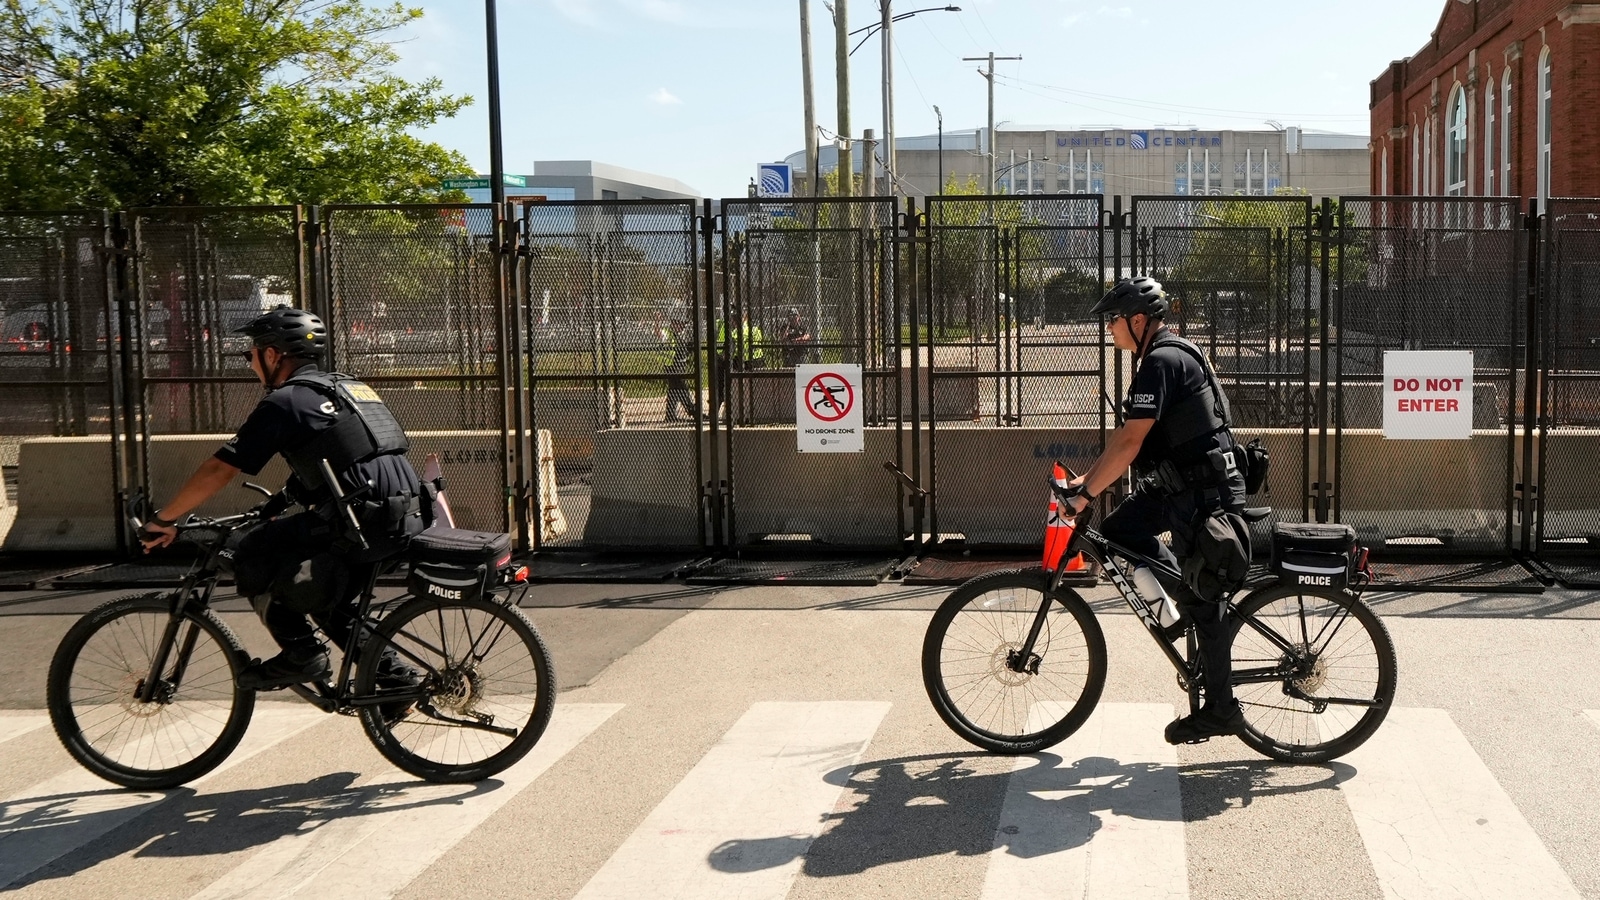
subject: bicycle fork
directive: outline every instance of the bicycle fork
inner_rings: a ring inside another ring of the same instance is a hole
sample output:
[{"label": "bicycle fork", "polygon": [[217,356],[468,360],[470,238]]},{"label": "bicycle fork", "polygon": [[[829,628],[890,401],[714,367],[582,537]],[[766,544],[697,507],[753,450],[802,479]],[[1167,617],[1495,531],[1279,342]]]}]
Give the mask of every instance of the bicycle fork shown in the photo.
[{"label": "bicycle fork", "polygon": [[184,635],[170,678],[163,678],[162,674],[177,642],[179,629],[187,620],[183,614],[190,585],[186,584],[174,602],[172,611],[152,659],[150,671],[137,689],[135,699],[140,703],[151,703],[157,700],[157,685],[164,685],[164,696],[159,698],[163,703],[171,700],[181,683],[199,636],[200,624],[188,621],[189,629]]}]

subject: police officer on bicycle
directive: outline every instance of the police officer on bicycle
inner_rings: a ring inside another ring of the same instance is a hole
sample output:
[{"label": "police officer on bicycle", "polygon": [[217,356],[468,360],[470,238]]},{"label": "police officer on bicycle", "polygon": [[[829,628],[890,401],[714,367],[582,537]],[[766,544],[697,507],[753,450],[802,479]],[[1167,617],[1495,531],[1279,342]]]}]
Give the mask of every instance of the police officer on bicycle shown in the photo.
[{"label": "police officer on bicycle", "polygon": [[[1109,541],[1177,568],[1177,557],[1186,557],[1184,584],[1170,586],[1180,610],[1197,631],[1206,698],[1201,710],[1170,723],[1164,735],[1171,744],[1186,743],[1239,732],[1245,723],[1231,688],[1230,629],[1226,618],[1227,598],[1243,581],[1243,568],[1248,565],[1249,533],[1238,513],[1245,503],[1245,480],[1236,463],[1226,400],[1212,370],[1197,347],[1169,331],[1163,320],[1170,306],[1159,282],[1147,276],[1120,280],[1091,311],[1112,316],[1109,328],[1117,349],[1133,352],[1136,369],[1124,406],[1124,423],[1109,435],[1105,451],[1087,471],[1069,485],[1077,489],[1073,512],[1080,511],[1132,466],[1136,476],[1135,491],[1102,522],[1101,532]],[[1233,555],[1243,552],[1243,560],[1219,582],[1216,572],[1205,572],[1205,555],[1219,540],[1232,542]],[[1174,548],[1168,549],[1157,536],[1170,530]],[[1168,636],[1182,633],[1182,621]]]},{"label": "police officer on bicycle", "polygon": [[[328,677],[331,669],[327,648],[305,616],[309,615],[343,648],[353,625],[353,603],[378,562],[402,553],[410,537],[423,529],[420,479],[404,455],[409,447],[406,435],[373,390],[348,376],[320,370],[319,363],[327,344],[327,331],[319,316],[280,305],[235,331],[253,339],[245,358],[267,392],[234,437],[196,470],[175,496],[144,524],[141,539],[147,549],[169,545],[176,536],[175,523],[231,482],[241,472],[255,476],[274,455],[283,455],[292,473],[283,491],[265,504],[269,521],[246,533],[234,553],[233,565],[239,593],[247,597],[283,652],[263,662],[255,661],[238,675],[241,688],[275,689]],[[415,671],[403,672],[391,653],[387,660],[399,682],[415,682]],[[323,472],[332,472],[349,503],[339,504]],[[307,511],[276,519],[293,501]]]}]

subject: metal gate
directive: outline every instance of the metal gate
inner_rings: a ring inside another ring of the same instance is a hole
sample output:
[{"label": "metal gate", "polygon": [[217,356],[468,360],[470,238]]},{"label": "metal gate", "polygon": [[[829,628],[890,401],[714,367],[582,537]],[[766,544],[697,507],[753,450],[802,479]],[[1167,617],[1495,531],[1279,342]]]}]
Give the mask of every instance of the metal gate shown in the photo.
[{"label": "metal gate", "polygon": [[[0,405],[0,492],[0,517],[11,518],[19,502],[20,479],[14,482],[24,441],[35,438],[112,435],[113,455],[109,461],[115,495],[126,489],[116,437],[127,426],[116,416],[119,330],[112,289],[113,228],[109,213],[76,213],[6,213],[0,216],[0,392],[7,398]],[[83,506],[84,518],[97,518],[115,509],[116,497],[83,497],[79,483],[30,482],[30,502],[64,510]],[[71,542],[79,535],[60,533],[57,523],[64,519],[75,528],[74,515],[51,519],[51,534],[17,535],[30,547]]]},{"label": "metal gate", "polygon": [[514,312],[521,350],[516,380],[518,419],[511,431],[523,433],[525,463],[516,476],[537,547],[548,549],[704,547],[707,539],[704,499],[703,326],[696,204],[686,201],[569,201],[525,204],[515,220],[518,233]]},{"label": "metal gate", "polygon": [[929,433],[930,537],[974,544],[1034,544],[1041,526],[1035,509],[1025,512],[1009,501],[1021,485],[1043,484],[1054,461],[1081,468],[1102,450],[1109,412],[1105,401],[1108,364],[1114,366],[1115,352],[1106,342],[1102,322],[1088,312],[1103,292],[1104,225],[1099,195],[929,198],[927,211],[928,247],[925,268],[924,348],[916,349],[919,414]]},{"label": "metal gate", "polygon": [[1173,304],[1167,322],[1209,355],[1231,404],[1236,437],[1246,441],[1259,435],[1274,461],[1262,494],[1249,498],[1252,505],[1273,506],[1274,516],[1256,526],[1257,549],[1270,545],[1265,539],[1275,521],[1312,521],[1322,479],[1313,467],[1313,446],[1319,433],[1319,393],[1314,390],[1321,337],[1314,326],[1319,308],[1319,281],[1312,269],[1313,216],[1309,197],[1242,197],[1197,200],[1171,197],[1134,197],[1132,215],[1134,257],[1138,271],[1161,280]]},{"label": "metal gate", "polygon": [[[1519,396],[1526,349],[1523,297],[1526,277],[1523,221],[1513,199],[1419,198],[1344,198],[1340,205],[1339,253],[1332,326],[1333,454],[1336,463],[1334,517],[1351,524],[1373,552],[1457,551],[1506,558],[1513,552],[1513,485],[1520,483]],[[1471,350],[1474,362],[1473,435],[1469,441],[1407,441],[1404,450],[1409,461],[1424,453],[1430,463],[1410,470],[1439,473],[1437,478],[1395,477],[1396,447],[1385,443],[1382,430],[1384,352],[1391,350],[1448,350]]]},{"label": "metal gate", "polygon": [[493,205],[393,206],[350,205],[321,208],[319,307],[328,323],[333,367],[356,375],[376,389],[409,435],[413,465],[422,472],[428,456],[436,453],[447,481],[447,492],[458,527],[488,531],[511,529],[507,428],[508,378],[504,257],[495,238],[503,219]]},{"label": "metal gate", "polygon": [[[846,465],[835,454],[797,454],[795,446],[794,366],[805,361],[850,363],[862,365],[866,454],[903,465],[912,455],[905,369],[913,254],[901,254],[910,244],[895,240],[901,225],[894,198],[797,198],[781,200],[723,200],[720,243],[709,257],[706,332],[711,338],[709,432],[714,513],[714,536],[732,547],[809,544],[862,548],[899,547],[909,531],[900,487],[888,473]],[[813,339],[799,344],[784,339],[792,311]]]},{"label": "metal gate", "polygon": [[[303,218],[297,206],[220,209],[150,209],[130,211],[132,270],[130,351],[132,380],[126,387],[142,440],[129,444],[136,486],[158,502],[174,493],[197,464],[238,428],[261,397],[261,387],[241,356],[252,342],[232,332],[276,303],[296,304],[306,272],[300,227]],[[221,495],[199,508],[202,513],[230,512],[239,506],[237,498]],[[218,437],[216,442],[180,438],[201,435]]]},{"label": "metal gate", "polygon": [[1600,199],[1555,199],[1545,211],[1542,322],[1539,337],[1542,360],[1539,379],[1538,466],[1538,515],[1535,547],[1541,560],[1570,584],[1592,586],[1600,582],[1600,479],[1596,478],[1592,443],[1600,432]]}]

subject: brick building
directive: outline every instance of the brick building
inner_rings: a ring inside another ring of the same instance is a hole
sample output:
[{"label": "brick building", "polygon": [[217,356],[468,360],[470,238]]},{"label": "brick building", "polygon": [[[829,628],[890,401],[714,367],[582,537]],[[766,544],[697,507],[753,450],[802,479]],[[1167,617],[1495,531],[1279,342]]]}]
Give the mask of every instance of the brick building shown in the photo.
[{"label": "brick building", "polygon": [[1600,197],[1600,0],[1448,0],[1430,40],[1413,57],[1393,63],[1371,86],[1371,188],[1374,194],[1559,197]]}]

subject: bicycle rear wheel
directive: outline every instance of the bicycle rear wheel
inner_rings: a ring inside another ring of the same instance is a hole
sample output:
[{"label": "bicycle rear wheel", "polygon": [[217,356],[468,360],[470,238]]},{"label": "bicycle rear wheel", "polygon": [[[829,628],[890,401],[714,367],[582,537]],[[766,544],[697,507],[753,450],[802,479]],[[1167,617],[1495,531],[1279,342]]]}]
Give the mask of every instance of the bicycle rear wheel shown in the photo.
[{"label": "bicycle rear wheel", "polygon": [[1007,754],[1034,753],[1062,741],[1083,725],[1099,699],[1107,673],[1104,637],[1090,608],[1075,592],[1064,588],[1049,597],[1053,601],[1030,658],[1017,669],[1015,655],[1023,645],[1044,602],[1050,576],[1041,569],[1000,571],[975,578],[956,588],[939,607],[928,627],[922,653],[923,680],[930,700],[942,720],[965,740],[992,752]]},{"label": "bicycle rear wheel", "polygon": [[552,715],[556,682],[548,651],[536,629],[518,609],[489,599],[443,602],[415,597],[382,619],[363,649],[356,677],[356,697],[368,697],[378,692],[382,656],[387,648],[422,675],[421,698],[402,718],[392,715],[393,704],[361,707],[362,726],[378,750],[394,765],[425,780],[444,783],[472,782],[493,776],[521,759],[539,740]]},{"label": "bicycle rear wheel", "polygon": [[1232,648],[1233,682],[1247,725],[1242,741],[1272,759],[1300,763],[1324,763],[1356,749],[1375,732],[1386,716],[1395,695],[1397,666],[1395,649],[1382,620],[1353,594],[1332,589],[1309,589],[1284,584],[1250,593],[1238,606],[1239,618]]},{"label": "bicycle rear wheel", "polygon": [[56,733],[71,756],[96,775],[123,786],[142,789],[169,788],[197,778],[223,762],[244,736],[253,712],[254,692],[237,688],[234,677],[249,660],[237,637],[208,609],[191,611],[181,620],[150,703],[139,699],[171,619],[172,595],[155,593],[114,599],[98,607],[71,626],[51,661],[47,682],[47,707]]}]

